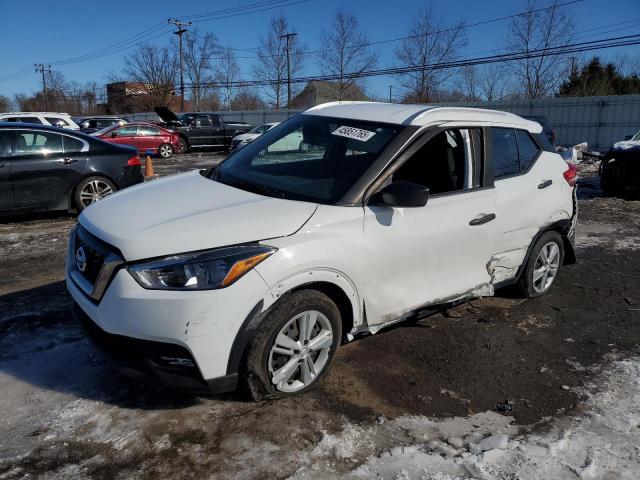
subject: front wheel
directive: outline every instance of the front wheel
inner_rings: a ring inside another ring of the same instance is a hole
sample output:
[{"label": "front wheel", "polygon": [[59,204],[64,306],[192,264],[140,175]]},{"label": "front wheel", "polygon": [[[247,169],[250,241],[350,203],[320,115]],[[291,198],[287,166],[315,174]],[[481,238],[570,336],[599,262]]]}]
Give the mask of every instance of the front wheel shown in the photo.
[{"label": "front wheel", "polygon": [[524,295],[529,298],[534,298],[543,295],[548,292],[555,280],[563,263],[564,257],[564,244],[562,238],[558,232],[550,231],[542,235],[536,243],[527,262],[526,266],[519,281],[519,287]]},{"label": "front wheel", "polygon": [[114,183],[108,179],[98,176],[92,176],[84,179],[76,186],[74,193],[74,203],[78,211],[79,212],[88,206],[112,194],[116,191],[116,187]]},{"label": "front wheel", "polygon": [[174,151],[173,147],[169,144],[163,144],[158,147],[158,153],[160,157],[165,159],[169,158],[173,155]]},{"label": "front wheel", "polygon": [[315,387],[330,368],[341,338],[341,319],[339,311],[334,302],[324,293],[314,290],[301,290],[287,295],[265,317],[249,347],[243,367],[242,377],[252,397],[256,400],[283,397],[307,391]]}]

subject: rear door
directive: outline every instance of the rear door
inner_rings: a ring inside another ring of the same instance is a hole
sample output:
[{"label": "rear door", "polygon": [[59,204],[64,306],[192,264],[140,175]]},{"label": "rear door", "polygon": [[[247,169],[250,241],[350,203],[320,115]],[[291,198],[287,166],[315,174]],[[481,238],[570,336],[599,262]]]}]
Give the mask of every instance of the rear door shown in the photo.
[{"label": "rear door", "polygon": [[228,141],[230,143],[232,134],[230,134],[228,139],[225,125],[220,116],[221,115],[211,115],[212,129],[212,144],[217,145],[226,145]]},{"label": "rear door", "polygon": [[490,147],[496,192],[498,233],[496,246],[498,262],[495,269],[496,281],[508,280],[516,275],[518,268],[524,260],[527,249],[535,235],[543,226],[561,218],[555,218],[561,205],[559,201],[562,177],[553,175],[553,169],[546,169],[542,158],[543,150],[527,131],[514,128],[505,128],[489,127]]},{"label": "rear door", "polygon": [[[86,160],[88,145],[76,138],[69,138],[65,143],[63,139],[64,135],[49,131],[27,130],[14,130],[11,141],[11,180],[15,207],[22,209],[39,209],[68,208],[71,191],[79,179]],[[66,142],[68,151],[65,155],[64,146]]]},{"label": "rear door", "polygon": [[153,150],[153,154],[157,153],[158,146],[162,143],[161,134],[162,134],[160,129],[156,127],[151,126],[141,125],[138,129],[138,146],[139,152],[143,153],[143,154],[147,152],[147,150]]},{"label": "rear door", "polygon": [[8,153],[9,149],[8,147],[7,134],[3,132],[0,132],[0,210],[9,210],[14,208],[13,193],[10,180],[11,166],[11,162]]}]

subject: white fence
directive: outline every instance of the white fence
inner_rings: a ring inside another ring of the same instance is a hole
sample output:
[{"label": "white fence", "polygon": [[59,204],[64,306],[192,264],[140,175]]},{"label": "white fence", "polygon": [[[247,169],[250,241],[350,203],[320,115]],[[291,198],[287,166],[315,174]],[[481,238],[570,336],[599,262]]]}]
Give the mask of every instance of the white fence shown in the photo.
[{"label": "white fence", "polygon": [[[626,95],[624,96],[576,97],[549,98],[523,101],[463,102],[440,104],[450,106],[463,106],[494,109],[507,111],[522,115],[542,115],[547,117],[556,130],[559,144],[568,146],[588,141],[590,148],[604,150],[617,141],[640,130],[640,95]],[[219,111],[225,121],[242,121],[255,125],[270,122],[282,121],[302,111],[295,109],[283,110]]]}]

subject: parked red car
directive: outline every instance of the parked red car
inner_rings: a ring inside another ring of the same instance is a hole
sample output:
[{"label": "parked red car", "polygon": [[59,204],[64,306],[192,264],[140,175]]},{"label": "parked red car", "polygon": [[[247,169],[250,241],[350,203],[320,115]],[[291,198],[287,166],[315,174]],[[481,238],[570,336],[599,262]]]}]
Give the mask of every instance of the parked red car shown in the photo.
[{"label": "parked red car", "polygon": [[97,131],[93,135],[107,142],[132,146],[136,147],[139,153],[144,154],[149,150],[153,150],[153,152],[163,158],[168,158],[172,156],[174,152],[179,151],[179,137],[177,133],[162,127],[148,123],[128,123],[124,125],[116,125]]}]

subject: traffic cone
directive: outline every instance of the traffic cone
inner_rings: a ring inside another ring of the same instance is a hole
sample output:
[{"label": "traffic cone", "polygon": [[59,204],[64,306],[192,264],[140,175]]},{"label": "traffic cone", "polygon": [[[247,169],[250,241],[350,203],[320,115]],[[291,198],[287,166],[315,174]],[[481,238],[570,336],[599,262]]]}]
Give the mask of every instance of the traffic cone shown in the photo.
[{"label": "traffic cone", "polygon": [[151,157],[152,151],[148,150],[147,150],[146,154],[145,169],[145,177],[149,178],[154,176],[154,172]]}]

